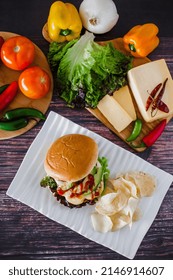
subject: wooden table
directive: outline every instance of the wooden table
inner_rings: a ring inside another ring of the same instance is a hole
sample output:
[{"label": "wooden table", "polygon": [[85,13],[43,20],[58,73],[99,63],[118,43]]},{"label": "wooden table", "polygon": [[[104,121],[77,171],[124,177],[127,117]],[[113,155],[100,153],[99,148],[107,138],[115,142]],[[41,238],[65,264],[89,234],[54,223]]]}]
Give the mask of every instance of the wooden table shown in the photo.
[{"label": "wooden table", "polygon": [[[0,141],[0,149],[1,153],[0,160],[0,259],[76,259],[80,260],[85,259],[96,260],[107,259],[116,260],[125,258],[114,252],[83,237],[69,229],[61,225],[50,220],[44,216],[19,202],[6,196],[6,192],[20,165],[28,149],[40,130],[43,123],[41,122],[32,129],[23,135],[12,139]],[[68,109],[63,102],[57,96],[55,91],[47,114],[52,110],[80,125],[85,127],[97,133],[120,146],[136,154],[149,162],[166,171],[173,174],[173,120],[170,121],[161,137],[152,148],[148,149],[142,153],[137,153],[132,150],[114,134],[110,131],[86,110]],[[142,242],[136,255],[135,259],[173,259],[173,184],[166,195],[159,212],[151,227]],[[36,33],[33,25],[25,31],[22,27],[23,18],[19,19],[19,23],[11,24],[7,22],[6,15],[2,12],[6,10],[5,1],[1,1],[0,6],[3,17],[0,18],[0,23],[2,23],[3,30],[19,33],[21,27],[21,33],[27,36],[42,49],[45,54],[47,53],[48,45],[41,36],[41,31]],[[167,37],[161,36],[160,46],[150,56],[151,61],[162,58],[165,59],[173,77],[173,36],[166,34]],[[49,6],[52,1],[46,1],[49,3],[43,5],[43,14],[45,15]],[[23,5],[14,11],[15,15],[23,10]],[[104,35],[104,39],[112,39],[112,33]],[[32,8],[37,1],[30,1],[30,4]],[[41,25],[44,19],[42,16],[38,21]],[[36,11],[33,11],[33,16],[36,21]],[[78,5],[80,1],[70,1]],[[121,10],[120,1],[117,1],[120,9]],[[44,1],[38,1],[40,4]],[[38,10],[38,19],[40,12]],[[13,2],[9,1],[13,6]],[[7,18],[10,19],[10,14]],[[145,3],[146,1],[140,1]]]}]

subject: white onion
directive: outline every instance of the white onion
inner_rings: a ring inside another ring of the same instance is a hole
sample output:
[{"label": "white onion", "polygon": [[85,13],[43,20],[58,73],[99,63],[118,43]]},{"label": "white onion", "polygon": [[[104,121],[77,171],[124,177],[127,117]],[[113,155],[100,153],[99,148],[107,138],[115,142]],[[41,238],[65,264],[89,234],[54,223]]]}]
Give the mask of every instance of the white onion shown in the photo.
[{"label": "white onion", "polygon": [[84,27],[89,31],[96,34],[101,34],[105,33],[109,31],[115,26],[117,22],[119,17],[115,3],[111,0],[84,0],[81,4],[79,8],[79,13]]}]

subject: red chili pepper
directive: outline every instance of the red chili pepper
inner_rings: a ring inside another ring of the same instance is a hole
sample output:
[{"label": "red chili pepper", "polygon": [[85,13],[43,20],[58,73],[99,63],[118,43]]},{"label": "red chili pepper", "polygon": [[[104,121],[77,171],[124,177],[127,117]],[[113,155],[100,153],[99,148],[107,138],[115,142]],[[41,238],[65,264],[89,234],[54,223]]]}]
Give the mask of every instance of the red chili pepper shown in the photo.
[{"label": "red chili pepper", "polygon": [[152,103],[155,96],[162,85],[162,83],[159,83],[152,91],[149,96],[146,102],[146,110],[147,112],[151,104]]},{"label": "red chili pepper", "polygon": [[149,147],[152,146],[160,136],[162,133],[165,127],[167,122],[166,119],[162,120],[148,135],[144,136],[144,138],[142,140],[148,148]]},{"label": "red chili pepper", "polygon": [[17,81],[13,81],[2,93],[0,96],[0,110],[2,110],[6,108],[12,101],[16,95],[18,90],[18,83]]},{"label": "red chili pepper", "polygon": [[130,145],[134,148],[138,148],[149,147],[153,145],[160,136],[162,133],[165,127],[167,122],[165,118],[164,120],[163,120],[151,131],[145,136],[144,136],[140,145],[136,146],[132,144]]}]

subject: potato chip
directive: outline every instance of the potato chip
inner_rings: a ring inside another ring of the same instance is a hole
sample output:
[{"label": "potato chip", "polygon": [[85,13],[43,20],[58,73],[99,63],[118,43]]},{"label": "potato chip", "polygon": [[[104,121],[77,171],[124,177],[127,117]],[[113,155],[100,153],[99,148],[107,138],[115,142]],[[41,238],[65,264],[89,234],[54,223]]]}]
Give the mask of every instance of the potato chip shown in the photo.
[{"label": "potato chip", "polygon": [[134,222],[139,220],[142,216],[142,215],[141,211],[139,207],[138,206],[133,215],[133,220]]},{"label": "potato chip", "polygon": [[122,228],[127,225],[132,226],[132,222],[139,220],[141,216],[140,210],[138,206],[140,199],[144,196],[151,196],[156,186],[156,181],[154,177],[148,174],[143,172],[136,171],[134,172],[128,172],[124,174],[120,174],[114,179],[109,179],[103,196],[97,201],[95,208],[97,212],[92,215],[92,221],[94,229],[101,232],[105,232],[118,230]]},{"label": "potato chip", "polygon": [[139,196],[142,197],[147,196],[151,196],[153,193],[156,187],[156,179],[152,176],[149,174],[142,172],[128,172],[130,173],[126,173],[124,177],[125,177],[125,179],[134,182],[138,190]]},{"label": "potato chip", "polygon": [[137,208],[139,201],[139,199],[132,197],[130,197],[126,206],[123,208],[122,213],[125,215],[130,217],[131,223],[133,219],[133,216]]},{"label": "potato chip", "polygon": [[96,206],[95,208],[97,212],[103,215],[107,215],[110,216],[118,212],[123,209],[125,205],[126,205],[128,201],[128,197],[121,191],[121,189],[116,192],[109,193],[105,195],[102,196],[96,204]]},{"label": "potato chip", "polygon": [[121,177],[117,177],[119,178],[112,179],[111,181],[113,188],[114,191],[118,192],[120,189],[122,193],[124,193],[127,197],[131,197],[129,196],[131,195],[129,190],[123,181],[123,178]]},{"label": "potato chip", "polygon": [[109,231],[111,231],[113,224],[110,218],[111,217],[105,216],[107,215],[102,215],[98,213],[92,213],[91,215],[91,219],[94,230],[100,232],[105,233]]},{"label": "potato chip", "polygon": [[132,182],[128,180],[127,180],[122,177],[122,181],[123,181],[125,185],[128,189],[131,195],[132,196],[136,198],[138,197],[137,189],[136,185]]},{"label": "potato chip", "polygon": [[110,216],[111,220],[113,224],[112,230],[114,231],[122,228],[130,223],[131,221],[130,217],[123,214],[123,213],[120,212],[112,216]]}]

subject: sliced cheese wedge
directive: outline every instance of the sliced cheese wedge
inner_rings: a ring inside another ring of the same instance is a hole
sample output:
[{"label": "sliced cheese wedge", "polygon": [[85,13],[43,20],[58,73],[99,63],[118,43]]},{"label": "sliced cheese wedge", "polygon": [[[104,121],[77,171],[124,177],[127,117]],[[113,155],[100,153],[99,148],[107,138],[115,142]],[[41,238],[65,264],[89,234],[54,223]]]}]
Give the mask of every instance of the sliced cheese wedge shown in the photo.
[{"label": "sliced cheese wedge", "polygon": [[113,97],[120,105],[120,106],[124,108],[127,113],[131,116],[133,120],[136,120],[136,113],[134,105],[132,99],[129,89],[128,85],[123,87],[113,93]]},{"label": "sliced cheese wedge", "polygon": [[[134,68],[128,71],[128,78],[129,84],[139,109],[143,117],[146,122],[151,122],[155,120],[168,117],[173,114],[173,81],[169,70],[165,60],[161,58],[160,60],[152,61]],[[169,114],[162,111],[158,110],[155,115],[152,115],[151,110],[151,105],[147,112],[145,108],[148,97],[153,89],[160,83],[164,82],[167,77],[168,79],[162,99],[162,100],[169,108]]]},{"label": "sliced cheese wedge", "polygon": [[118,132],[120,132],[124,130],[133,120],[133,119],[120,105],[112,96],[106,95],[100,100],[100,101],[97,106],[97,107],[106,118],[113,126]]}]

